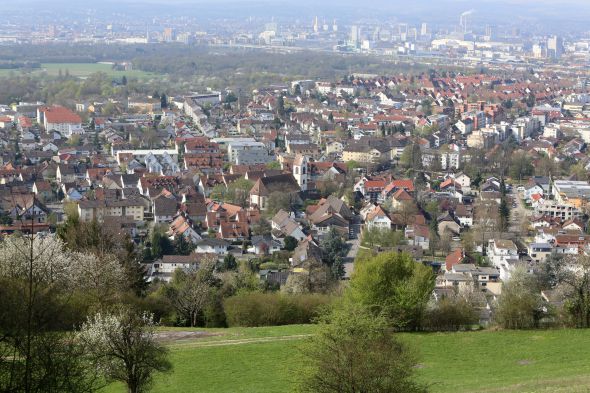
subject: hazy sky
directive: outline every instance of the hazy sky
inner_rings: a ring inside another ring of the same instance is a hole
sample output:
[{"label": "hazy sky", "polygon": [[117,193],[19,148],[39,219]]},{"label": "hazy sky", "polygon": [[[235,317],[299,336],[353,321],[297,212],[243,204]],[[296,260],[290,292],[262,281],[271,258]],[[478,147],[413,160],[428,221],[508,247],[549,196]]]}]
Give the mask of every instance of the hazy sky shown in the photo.
[{"label": "hazy sky", "polygon": [[224,15],[236,17],[247,16],[267,16],[271,15],[307,18],[311,15],[339,18],[356,18],[381,16],[386,18],[397,17],[413,22],[422,20],[442,22],[455,19],[460,13],[471,9],[475,10],[474,19],[481,22],[490,21],[497,23],[533,20],[546,23],[565,24],[569,21],[580,23],[584,23],[590,20],[590,0],[399,0],[50,0],[0,0],[0,10],[11,9],[33,5],[35,10],[60,10],[64,9],[79,10],[91,8],[106,12],[129,12],[134,9],[144,15],[152,13],[156,16],[166,13],[174,14],[181,13],[196,15]]}]

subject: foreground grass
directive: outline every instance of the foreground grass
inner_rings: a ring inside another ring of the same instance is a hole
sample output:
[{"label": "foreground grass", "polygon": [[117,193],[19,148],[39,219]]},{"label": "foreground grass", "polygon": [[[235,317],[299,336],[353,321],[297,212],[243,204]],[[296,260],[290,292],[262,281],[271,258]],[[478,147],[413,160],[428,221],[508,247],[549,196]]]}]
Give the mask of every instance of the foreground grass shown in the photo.
[{"label": "foreground grass", "polygon": [[[493,331],[423,334],[400,334],[400,338],[417,352],[420,362],[417,373],[420,380],[430,385],[432,393],[463,393],[474,392],[497,393],[590,393],[590,330],[555,330],[550,331]],[[298,378],[298,365],[305,361],[297,348],[317,328],[308,324],[282,327],[218,329],[198,329],[212,335],[197,339],[180,340],[169,343],[174,370],[170,374],[158,376],[153,391],[157,393],[196,392],[218,393],[229,392],[274,393],[291,392]],[[109,393],[125,392],[121,385],[112,385],[103,391]],[[188,329],[174,329],[181,332]]]}]

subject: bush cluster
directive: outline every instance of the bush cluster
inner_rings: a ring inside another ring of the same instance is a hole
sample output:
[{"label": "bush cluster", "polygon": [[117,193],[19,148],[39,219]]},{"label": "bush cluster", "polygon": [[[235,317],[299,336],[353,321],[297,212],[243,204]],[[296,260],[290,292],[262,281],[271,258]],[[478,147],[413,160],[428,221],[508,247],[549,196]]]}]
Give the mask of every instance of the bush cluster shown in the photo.
[{"label": "bush cluster", "polygon": [[321,311],[331,303],[331,297],[326,295],[318,294],[306,294],[294,296],[278,293],[271,293],[252,292],[237,295],[226,299],[223,303],[228,326],[239,326],[248,327],[282,325],[293,324],[303,324],[312,322],[318,316]]}]

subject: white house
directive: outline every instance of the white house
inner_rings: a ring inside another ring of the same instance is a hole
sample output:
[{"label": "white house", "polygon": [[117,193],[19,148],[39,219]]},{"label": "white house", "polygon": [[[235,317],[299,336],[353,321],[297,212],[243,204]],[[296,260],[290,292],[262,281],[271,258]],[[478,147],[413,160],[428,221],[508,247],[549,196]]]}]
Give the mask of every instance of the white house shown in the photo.
[{"label": "white house", "polygon": [[461,188],[462,189],[464,193],[469,193],[471,190],[470,185],[471,187],[471,180],[469,176],[462,172],[458,173],[452,176],[457,183],[460,184]]},{"label": "white house", "polygon": [[392,225],[392,221],[388,214],[380,207],[382,206],[377,206],[374,210],[367,215],[366,220],[366,225],[369,230],[375,229],[384,230],[390,230]]},{"label": "white house", "polygon": [[524,194],[524,199],[530,203],[532,199],[532,195],[538,194],[542,196],[544,195],[544,191],[542,187],[537,184],[535,184],[535,185],[529,188],[525,189]]},{"label": "white house", "polygon": [[488,245],[488,257],[493,265],[500,270],[500,278],[504,281],[509,280],[511,275],[519,261],[518,250],[515,244],[510,240],[494,239],[490,239]]},{"label": "white house", "polygon": [[190,255],[165,255],[160,259],[154,262],[147,271],[147,280],[151,282],[156,279],[161,280],[166,282],[170,282],[176,269],[181,269],[185,271],[197,270],[199,267],[200,255],[196,254],[192,254]]},{"label": "white house", "polygon": [[84,130],[82,127],[82,120],[79,116],[65,107],[57,106],[50,107],[40,107],[37,112],[38,122],[43,125],[46,131],[54,130],[69,138],[73,135],[83,134]]},{"label": "white house", "polygon": [[203,253],[223,255],[227,254],[228,250],[229,244],[226,240],[214,238],[209,238],[199,241],[196,245],[196,253]]}]

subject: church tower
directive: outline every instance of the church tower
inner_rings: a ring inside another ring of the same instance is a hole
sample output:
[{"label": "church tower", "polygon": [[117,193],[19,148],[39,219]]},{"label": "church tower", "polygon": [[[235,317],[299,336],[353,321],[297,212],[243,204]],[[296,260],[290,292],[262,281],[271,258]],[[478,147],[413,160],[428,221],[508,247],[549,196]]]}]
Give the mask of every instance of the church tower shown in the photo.
[{"label": "church tower", "polygon": [[294,159],[292,171],[295,178],[302,191],[304,192],[308,190],[309,176],[310,178],[308,164],[309,162],[307,157],[298,153]]}]

